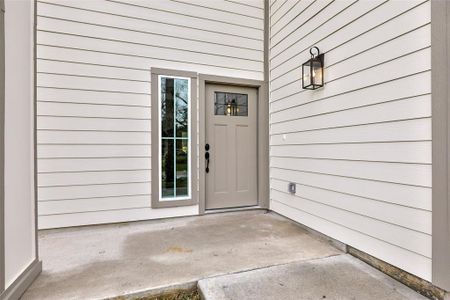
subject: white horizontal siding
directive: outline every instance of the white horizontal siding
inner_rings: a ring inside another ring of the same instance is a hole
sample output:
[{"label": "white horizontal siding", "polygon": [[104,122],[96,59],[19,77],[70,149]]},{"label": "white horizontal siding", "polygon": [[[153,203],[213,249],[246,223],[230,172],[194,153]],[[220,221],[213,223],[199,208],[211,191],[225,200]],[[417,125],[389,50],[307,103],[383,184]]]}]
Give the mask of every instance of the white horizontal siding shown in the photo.
[{"label": "white horizontal siding", "polygon": [[[312,172],[306,169],[302,170],[297,169],[293,170],[284,168],[277,168],[273,167],[271,171],[272,178],[278,180],[287,182],[291,181],[323,189],[361,197],[389,203],[393,203],[402,206],[431,211],[431,203],[429,199],[431,196],[431,188],[427,187],[402,184],[397,182],[381,181],[374,177],[365,177],[361,174],[338,172],[330,173]],[[357,175],[357,177],[351,175]]]},{"label": "white horizontal siding", "polygon": [[431,183],[431,165],[406,163],[378,162],[356,161],[344,160],[328,160],[304,158],[278,157],[271,157],[271,166],[274,168],[293,170],[322,174],[327,174],[355,178],[374,180],[385,182],[401,184],[420,187],[430,187]]},{"label": "white horizontal siding", "polygon": [[[123,144],[133,145],[137,144],[139,145],[144,144],[149,145],[151,140],[150,133],[142,132],[107,131],[100,131],[96,130],[92,131],[76,131],[54,130],[39,130],[37,135],[38,137],[39,144],[58,144],[67,145],[80,144],[84,145]],[[84,118],[80,118],[78,122],[83,122]],[[100,147],[97,151],[101,151]]]},{"label": "white horizontal siding", "polygon": [[102,185],[69,186],[51,187],[40,187],[39,190],[41,202],[52,201],[61,201],[66,200],[89,199],[96,198],[113,197],[131,195],[145,195],[149,196],[151,193],[148,182],[144,182],[142,183],[126,183]]},{"label": "white horizontal siding", "polygon": [[40,0],[37,5],[37,82],[39,221],[40,228],[47,228],[168,217],[198,213],[198,207],[151,210],[151,203],[151,78],[150,69],[154,67],[191,71],[208,74],[262,80],[263,74],[264,2],[257,0],[243,2],[223,0],[213,2],[200,0],[189,1],[179,0],[155,1],[122,0],[118,1],[95,0],[91,1],[73,0],[52,1]]},{"label": "white horizontal siding", "polygon": [[41,217],[67,214],[74,214],[86,212],[93,212],[126,209],[134,208],[135,209],[143,209],[149,207],[149,194],[142,194],[144,195],[122,196],[114,196],[109,195],[105,197],[100,197],[94,198],[91,196],[88,198],[82,198],[66,200],[48,201],[41,201],[38,208],[47,212],[47,215],[41,215]]},{"label": "white horizontal siding", "polygon": [[[149,96],[145,94],[134,94],[130,93],[125,96],[123,94],[109,91],[101,91],[69,89],[60,89],[48,87],[37,87],[37,98],[38,102],[63,102],[87,104],[102,105],[140,106],[150,106]],[[72,70],[71,66],[67,69]]]},{"label": "white horizontal siding", "polygon": [[[41,228],[67,227],[84,225],[93,223],[100,224],[115,222],[125,222],[143,220],[166,218],[193,215],[198,214],[198,206],[190,206],[162,209],[151,209],[148,204],[145,208],[139,207],[134,207],[131,203],[124,206],[122,205],[128,198],[120,198],[118,207],[108,207],[114,200],[114,198],[110,197],[102,203],[107,203],[107,205],[101,204],[103,209],[94,209],[93,211],[89,211],[95,205],[87,207],[82,204],[84,202],[79,202],[81,209],[76,206],[72,209],[72,213],[66,212],[61,214],[55,213],[51,213],[48,215],[41,215],[39,218]],[[85,204],[91,202],[101,203],[96,200],[86,200]],[[39,208],[46,208],[45,204],[39,203]],[[59,203],[55,205],[50,205],[57,209]]]},{"label": "white horizontal siding", "polygon": [[94,172],[84,171],[80,172],[52,173],[41,173],[40,176],[39,187],[67,186],[86,185],[120,183],[147,182],[151,180],[148,170],[143,170],[124,170],[102,171],[99,175],[99,172]]},{"label": "white horizontal siding", "polygon": [[[46,131],[56,130],[79,131],[102,131],[147,132],[150,134],[150,125],[147,119],[142,119],[109,118],[101,118],[97,117],[89,118],[83,118],[80,122],[80,117],[76,116],[51,116],[39,115],[39,130]],[[113,106],[107,106],[107,108],[111,108]]]},{"label": "white horizontal siding", "polygon": [[[270,69],[270,165],[271,209],[427,280],[431,279],[431,155],[430,1],[315,1],[277,0],[271,2]],[[301,64],[310,58],[309,50],[310,46],[318,46],[325,55],[325,87],[316,91],[301,90]],[[297,182],[297,195],[287,193],[287,182]]]},{"label": "white horizontal siding", "polygon": [[135,158],[131,157],[119,158],[111,158],[82,158],[78,159],[68,158],[39,159],[39,173],[73,172],[96,171],[98,172],[105,171],[128,170],[150,170],[150,158]]},{"label": "white horizontal siding", "polygon": [[[54,145],[44,144],[39,146],[38,152],[40,159],[71,158],[100,158],[123,157],[150,157],[150,150],[148,145],[98,145]],[[98,151],[100,147],[101,151]]]}]

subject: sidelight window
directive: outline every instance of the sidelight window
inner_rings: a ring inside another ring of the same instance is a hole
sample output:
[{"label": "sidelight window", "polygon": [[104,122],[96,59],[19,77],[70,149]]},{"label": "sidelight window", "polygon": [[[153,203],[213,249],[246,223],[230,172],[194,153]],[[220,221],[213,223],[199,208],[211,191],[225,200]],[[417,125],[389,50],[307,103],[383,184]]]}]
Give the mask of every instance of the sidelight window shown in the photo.
[{"label": "sidelight window", "polygon": [[160,201],[166,201],[190,199],[191,195],[191,169],[190,165],[191,149],[190,125],[191,119],[191,87],[190,78],[176,77],[158,75],[158,90],[159,94],[158,102],[159,118],[160,122],[159,127],[159,167]]}]

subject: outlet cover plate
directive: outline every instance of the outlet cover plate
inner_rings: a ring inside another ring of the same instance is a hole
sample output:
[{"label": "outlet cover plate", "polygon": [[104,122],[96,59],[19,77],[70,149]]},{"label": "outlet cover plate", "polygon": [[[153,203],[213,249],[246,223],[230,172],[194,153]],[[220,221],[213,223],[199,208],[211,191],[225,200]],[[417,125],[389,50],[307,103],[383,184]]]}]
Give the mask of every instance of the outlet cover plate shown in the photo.
[{"label": "outlet cover plate", "polygon": [[292,182],[291,181],[288,185],[288,189],[289,193],[294,194],[296,193],[296,184]]}]

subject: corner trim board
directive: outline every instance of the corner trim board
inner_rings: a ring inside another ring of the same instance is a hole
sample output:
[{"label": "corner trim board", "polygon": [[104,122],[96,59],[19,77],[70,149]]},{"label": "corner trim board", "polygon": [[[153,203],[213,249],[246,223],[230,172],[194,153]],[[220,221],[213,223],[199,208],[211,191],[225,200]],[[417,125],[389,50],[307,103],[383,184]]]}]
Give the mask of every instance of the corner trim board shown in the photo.
[{"label": "corner trim board", "polygon": [[[270,5],[269,0],[264,0],[264,82],[269,83],[270,66],[269,53],[270,30]],[[269,99],[269,93],[267,89],[267,99]]]},{"label": "corner trim board", "polygon": [[450,161],[450,140],[448,136],[450,133],[450,105],[449,107],[450,97],[448,83],[450,79],[449,73],[450,65],[450,22],[449,18],[450,14],[450,2],[446,1],[431,1],[431,61],[432,67],[431,71],[432,99],[432,233],[432,284],[450,291],[450,193],[448,179],[449,181]]},{"label": "corner trim board", "polygon": [[33,17],[34,17],[33,24],[33,69],[34,73],[33,92],[33,141],[34,144],[33,147],[34,152],[33,153],[34,179],[34,209],[35,243],[35,255],[38,260],[39,258],[39,251],[38,220],[38,164],[37,159],[38,155],[37,144],[37,42],[37,0],[34,0],[33,4],[34,8]]},{"label": "corner trim board", "polygon": [[5,290],[5,218],[4,207],[5,203],[4,182],[4,154],[5,146],[4,142],[5,124],[5,29],[4,16],[5,12],[4,7],[4,0],[0,0],[0,294]]},{"label": "corner trim board", "polygon": [[8,299],[9,300],[15,300],[19,299],[42,271],[42,262],[36,259],[28,266],[25,270],[0,296],[0,300]]}]

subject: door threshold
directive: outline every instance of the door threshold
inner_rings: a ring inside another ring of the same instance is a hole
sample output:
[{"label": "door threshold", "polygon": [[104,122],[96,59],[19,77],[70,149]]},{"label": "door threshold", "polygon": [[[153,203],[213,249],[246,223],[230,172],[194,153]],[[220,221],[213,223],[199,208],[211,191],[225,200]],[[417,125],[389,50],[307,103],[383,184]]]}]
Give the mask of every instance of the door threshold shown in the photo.
[{"label": "door threshold", "polygon": [[244,211],[251,210],[266,210],[268,209],[257,205],[253,206],[239,207],[227,208],[211,209],[205,210],[205,214],[223,213],[226,212]]}]

